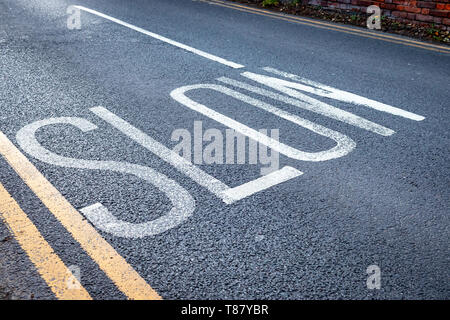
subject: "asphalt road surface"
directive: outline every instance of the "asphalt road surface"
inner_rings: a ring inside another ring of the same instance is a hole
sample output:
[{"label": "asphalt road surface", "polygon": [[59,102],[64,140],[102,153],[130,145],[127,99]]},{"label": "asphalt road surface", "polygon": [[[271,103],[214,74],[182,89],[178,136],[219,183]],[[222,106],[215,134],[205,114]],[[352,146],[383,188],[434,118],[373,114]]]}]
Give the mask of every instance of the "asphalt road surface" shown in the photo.
[{"label": "asphalt road surface", "polygon": [[[450,299],[449,273],[450,101],[450,49],[445,47],[372,31],[257,11],[228,3],[184,0],[111,0],[55,1],[0,0],[0,216],[0,298],[45,299],[66,298],[123,299],[127,298],[214,299]],[[229,127],[251,137],[261,151],[253,163],[249,139],[243,163],[226,163],[226,134]],[[189,148],[183,150],[201,157],[192,164],[174,150],[190,138]],[[208,163],[207,148],[212,142],[199,140],[199,124],[205,137],[218,145]],[[279,137],[258,132],[262,129],[278,129]],[[263,159],[266,144],[272,150]]]}]

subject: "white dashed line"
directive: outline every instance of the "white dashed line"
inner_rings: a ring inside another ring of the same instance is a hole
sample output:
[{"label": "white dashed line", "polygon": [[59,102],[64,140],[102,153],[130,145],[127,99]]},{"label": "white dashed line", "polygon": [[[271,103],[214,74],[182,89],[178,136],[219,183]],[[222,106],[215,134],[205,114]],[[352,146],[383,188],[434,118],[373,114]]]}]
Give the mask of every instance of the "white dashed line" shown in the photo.
[{"label": "white dashed line", "polygon": [[180,48],[198,55],[211,60],[233,68],[243,68],[245,65],[238,64],[219,57],[205,52],[186,45],[157,34],[146,30],[123,21],[115,18],[94,10],[81,6],[73,6],[81,10],[90,13],[121,25],[141,33],[159,40]]}]

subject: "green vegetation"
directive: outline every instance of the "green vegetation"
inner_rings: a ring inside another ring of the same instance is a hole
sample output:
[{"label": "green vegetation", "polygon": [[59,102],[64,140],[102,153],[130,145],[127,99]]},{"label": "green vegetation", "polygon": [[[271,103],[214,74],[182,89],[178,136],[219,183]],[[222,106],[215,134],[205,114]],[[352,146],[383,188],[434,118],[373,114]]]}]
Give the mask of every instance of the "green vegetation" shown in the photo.
[{"label": "green vegetation", "polygon": [[427,28],[426,32],[431,35],[434,35],[439,34],[439,30],[435,28],[435,26],[433,23],[430,28]]},{"label": "green vegetation", "polygon": [[261,4],[264,7],[276,6],[279,5],[279,1],[275,0],[263,0]]},{"label": "green vegetation", "polygon": [[426,29],[426,31],[434,40],[438,41],[442,41],[443,39],[440,34],[439,29],[435,28],[435,25],[433,24],[432,23],[431,27]]}]

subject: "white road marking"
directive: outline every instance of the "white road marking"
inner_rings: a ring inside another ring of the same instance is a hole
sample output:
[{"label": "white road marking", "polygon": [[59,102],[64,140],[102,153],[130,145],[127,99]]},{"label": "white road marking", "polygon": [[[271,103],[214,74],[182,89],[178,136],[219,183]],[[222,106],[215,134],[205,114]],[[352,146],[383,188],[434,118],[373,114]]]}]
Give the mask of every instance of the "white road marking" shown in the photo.
[{"label": "white road marking", "polygon": [[224,191],[223,194],[235,201],[239,200],[255,193],[272,187],[278,184],[289,180],[298,176],[302,175],[304,173],[288,166],[286,166],[281,169],[271,173],[249,182],[234,188]]},{"label": "white road marking", "polygon": [[[297,83],[286,81],[282,84],[284,86],[312,93],[321,96],[345,102],[365,106],[380,111],[403,117],[411,120],[420,121],[424,120],[426,117],[398,108],[373,100],[348,92],[341,90],[316,82],[306,79],[296,75],[285,72],[269,67],[266,67],[262,70],[278,75],[306,84],[307,86]],[[280,90],[287,94],[291,95],[293,91],[285,90]]]},{"label": "white road marking", "polygon": [[170,179],[164,175],[149,167],[124,162],[89,160],[71,158],[58,155],[44,148],[36,139],[36,131],[45,126],[57,124],[69,124],[74,126],[85,132],[93,130],[98,127],[83,118],[67,117],[61,118],[51,118],[34,122],[26,126],[19,130],[16,137],[18,143],[23,150],[35,158],[43,162],[57,166],[82,169],[97,170],[104,170],[134,175],[153,185],[166,195],[172,203],[173,207],[168,213],[154,220],[142,223],[134,224],[119,220],[113,217],[103,205],[99,203],[85,208],[81,210],[96,227],[103,231],[111,233],[116,236],[131,238],[140,238],[159,234],[177,226],[190,217],[194,211],[195,207],[195,202],[191,195],[175,181]]},{"label": "white road marking", "polygon": [[245,65],[238,64],[219,57],[200,50],[194,48],[176,41],[170,39],[160,35],[146,30],[123,21],[113,17],[107,15],[92,9],[87,8],[82,6],[73,6],[76,8],[103,18],[141,33],[151,37],[167,43],[185,50],[203,57],[222,64],[234,68],[243,68]]},{"label": "white road marking", "polygon": [[[246,197],[275,185],[296,177],[302,174],[302,172],[292,167],[285,167],[270,174],[270,178],[271,184],[266,183],[265,187],[252,189],[248,187],[242,188],[242,186],[231,188],[224,183],[206,173],[188,161],[127,122],[103,107],[96,107],[89,110],[133,140],[166,162],[172,165],[179,171],[187,176],[200,185],[204,187],[226,203],[231,204]],[[252,181],[243,185],[251,185]],[[232,194],[229,197],[228,193]],[[253,181],[261,179],[259,178]]]},{"label": "white road marking", "polygon": [[[392,135],[395,131],[375,123],[349,112],[340,109],[298,92],[296,92],[296,99],[257,87],[225,77],[217,78],[218,81],[253,92],[285,103],[317,113],[348,124],[385,136]],[[276,86],[276,89],[283,87],[283,83],[279,83],[277,78],[263,76],[249,72],[245,72],[241,74],[246,77],[269,86]]]},{"label": "white road marking", "polygon": [[[337,158],[344,156],[353,150],[356,144],[353,140],[343,134],[292,114],[268,104],[223,86],[211,84],[199,84],[197,85],[183,86],[172,91],[170,95],[177,101],[191,109],[198,112],[235,130],[258,142],[263,144],[293,159],[305,161],[324,161]],[[228,95],[248,104],[272,113],[282,118],[292,122],[322,136],[328,137],[336,142],[336,146],[328,150],[317,152],[304,152],[275,140],[241,123],[188,98],[184,93],[196,89],[210,89]]]},{"label": "white road marking", "polygon": [[91,113],[92,112],[102,119],[145,148],[163,160],[168,163],[200,185],[204,187],[214,194],[219,195],[223,191],[229,188],[227,185],[203,171],[187,160],[152,138],[140,130],[103,107],[98,107],[90,108]]}]

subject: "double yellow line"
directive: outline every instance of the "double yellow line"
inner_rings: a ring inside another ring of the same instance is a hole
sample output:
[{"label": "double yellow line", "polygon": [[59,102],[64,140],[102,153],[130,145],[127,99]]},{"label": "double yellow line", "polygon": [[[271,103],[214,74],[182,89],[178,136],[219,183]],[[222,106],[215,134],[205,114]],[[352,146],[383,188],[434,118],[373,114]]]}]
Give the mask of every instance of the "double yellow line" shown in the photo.
[{"label": "double yellow line", "polygon": [[[129,299],[161,299],[157,292],[134,270],[96,230],[33,165],[13,144],[0,130],[0,153],[28,186],[49,210],[70,233],[92,259],[97,263],[99,267]],[[85,290],[42,236],[38,230],[0,182],[0,216],[7,225],[42,277],[58,299],[77,299],[82,300],[91,299],[89,293]]]},{"label": "double yellow line", "polygon": [[330,30],[337,31],[349,34],[400,44],[424,49],[444,53],[450,53],[450,47],[443,46],[395,36],[374,31],[371,31],[354,27],[349,27],[337,24],[300,17],[292,15],[282,14],[268,10],[251,7],[227,1],[215,0],[199,0],[199,1],[216,5],[245,12],[269,17],[277,19],[296,23],[315,27]]}]

